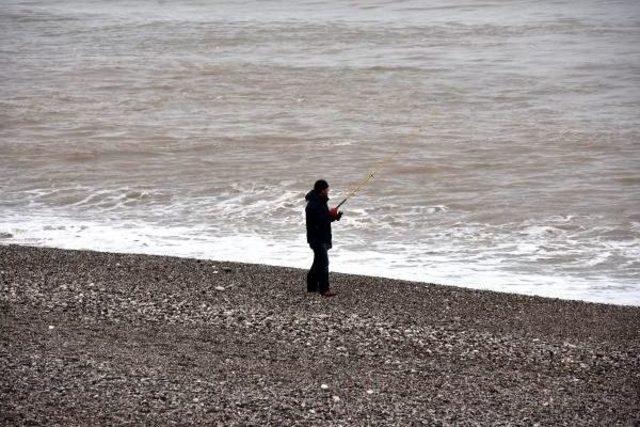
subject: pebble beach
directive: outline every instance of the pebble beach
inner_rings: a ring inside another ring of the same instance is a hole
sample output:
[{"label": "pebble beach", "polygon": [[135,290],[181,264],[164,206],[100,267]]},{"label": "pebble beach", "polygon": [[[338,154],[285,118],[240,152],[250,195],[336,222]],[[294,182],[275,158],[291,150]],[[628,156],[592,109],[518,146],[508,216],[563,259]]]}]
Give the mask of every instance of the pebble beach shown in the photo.
[{"label": "pebble beach", "polygon": [[0,425],[314,425],[607,425],[637,425],[640,421],[640,307],[588,303],[331,273],[332,288],[339,295],[329,299],[305,293],[304,270],[288,268],[157,256],[77,251],[9,245],[0,247]]}]

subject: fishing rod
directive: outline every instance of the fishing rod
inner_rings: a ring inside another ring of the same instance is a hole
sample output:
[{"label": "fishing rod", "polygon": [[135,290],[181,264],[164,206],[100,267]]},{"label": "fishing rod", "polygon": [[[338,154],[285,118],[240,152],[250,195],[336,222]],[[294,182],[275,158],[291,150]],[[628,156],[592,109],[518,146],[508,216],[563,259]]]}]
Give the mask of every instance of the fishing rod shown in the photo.
[{"label": "fishing rod", "polygon": [[346,202],[364,188],[368,184],[369,184],[374,177],[377,172],[383,165],[387,163],[399,153],[400,149],[398,149],[381,160],[373,169],[371,169],[365,179],[352,188],[347,195],[335,208],[336,211]]},{"label": "fishing rod", "polygon": [[[350,190],[347,195],[332,211],[336,214],[339,208],[346,202],[353,197],[367,185],[371,182],[378,170],[380,170],[384,165],[390,161],[400,152],[403,147],[400,147],[384,158],[380,160],[374,168],[370,170],[367,176],[359,183]],[[422,125],[412,132],[411,136],[415,136],[419,134],[423,129]]]}]

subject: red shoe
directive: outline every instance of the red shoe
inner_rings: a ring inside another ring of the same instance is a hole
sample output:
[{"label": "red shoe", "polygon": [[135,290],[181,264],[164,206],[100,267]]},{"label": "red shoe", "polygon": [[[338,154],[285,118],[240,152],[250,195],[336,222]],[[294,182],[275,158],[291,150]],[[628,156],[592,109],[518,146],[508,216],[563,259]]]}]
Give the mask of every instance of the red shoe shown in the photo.
[{"label": "red shoe", "polygon": [[338,295],[337,294],[329,290],[325,291],[326,292],[321,293],[321,296],[328,298],[331,297]]}]

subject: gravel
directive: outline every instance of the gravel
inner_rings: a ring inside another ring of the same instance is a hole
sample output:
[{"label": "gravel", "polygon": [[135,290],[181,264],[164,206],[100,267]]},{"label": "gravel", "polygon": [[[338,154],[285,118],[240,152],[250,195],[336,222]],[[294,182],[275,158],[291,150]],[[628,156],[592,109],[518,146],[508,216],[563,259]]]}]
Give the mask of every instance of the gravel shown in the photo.
[{"label": "gravel", "polygon": [[0,245],[0,425],[206,424],[219,425],[608,425],[637,425],[640,421],[640,308],[558,300],[332,273],[332,287],[339,295],[329,299],[306,293],[305,270],[155,256],[76,251]]}]

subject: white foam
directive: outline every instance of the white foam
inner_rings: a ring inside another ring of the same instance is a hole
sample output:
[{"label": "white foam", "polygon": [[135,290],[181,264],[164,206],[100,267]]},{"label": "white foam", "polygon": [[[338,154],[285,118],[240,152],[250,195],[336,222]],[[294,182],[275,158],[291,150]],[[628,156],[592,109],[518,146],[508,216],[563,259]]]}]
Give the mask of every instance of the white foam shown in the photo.
[{"label": "white foam", "polygon": [[[526,273],[509,271],[507,260],[496,255],[488,256],[482,251],[463,255],[451,243],[425,247],[418,242],[412,245],[399,242],[384,242],[367,250],[352,250],[349,244],[336,244],[330,255],[332,271],[431,283],[436,283],[549,297],[621,304],[640,305],[640,290],[637,283],[614,282],[607,276],[581,277],[564,274],[540,274],[534,271]],[[269,238],[249,233],[217,234],[195,227],[178,226],[160,227],[138,222],[99,223],[62,217],[46,217],[25,221],[17,218],[0,220],[0,232],[8,232],[14,236],[1,242],[71,249],[83,249],[116,252],[151,254],[253,263],[302,268],[308,268],[312,260],[312,253],[308,248],[303,232],[288,239]],[[535,253],[535,247],[519,248],[520,253]],[[511,253],[507,247],[503,247],[507,254]]]}]

